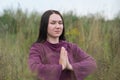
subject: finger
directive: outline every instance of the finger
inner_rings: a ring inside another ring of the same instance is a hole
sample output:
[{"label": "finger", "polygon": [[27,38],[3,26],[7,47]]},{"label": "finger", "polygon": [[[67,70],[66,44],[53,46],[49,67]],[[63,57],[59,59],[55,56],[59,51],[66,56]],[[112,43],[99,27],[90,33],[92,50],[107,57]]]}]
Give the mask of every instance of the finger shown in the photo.
[{"label": "finger", "polygon": [[63,47],[61,47],[60,55],[61,53],[61,55],[65,53],[65,48]]},{"label": "finger", "polygon": [[65,48],[63,47],[61,47],[61,52],[65,51]]},{"label": "finger", "polygon": [[63,47],[60,48],[62,49],[60,50],[65,51],[65,48]]},{"label": "finger", "polygon": [[64,47],[61,47],[60,55],[62,55],[64,52]]}]

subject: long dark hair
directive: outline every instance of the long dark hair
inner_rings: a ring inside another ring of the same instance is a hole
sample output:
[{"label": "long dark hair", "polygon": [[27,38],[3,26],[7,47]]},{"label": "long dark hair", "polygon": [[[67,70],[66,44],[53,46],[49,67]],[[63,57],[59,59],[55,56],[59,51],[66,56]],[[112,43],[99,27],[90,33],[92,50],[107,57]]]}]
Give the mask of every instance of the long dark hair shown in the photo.
[{"label": "long dark hair", "polygon": [[63,31],[60,37],[59,36],[59,40],[65,40],[65,34],[64,21],[62,15],[60,14],[61,13],[55,10],[48,10],[44,13],[43,14],[41,18],[39,30],[39,33],[38,38],[36,42],[42,43],[40,42],[45,42],[47,38],[47,31],[49,19],[50,15],[54,13],[60,15],[61,18],[63,22]]}]

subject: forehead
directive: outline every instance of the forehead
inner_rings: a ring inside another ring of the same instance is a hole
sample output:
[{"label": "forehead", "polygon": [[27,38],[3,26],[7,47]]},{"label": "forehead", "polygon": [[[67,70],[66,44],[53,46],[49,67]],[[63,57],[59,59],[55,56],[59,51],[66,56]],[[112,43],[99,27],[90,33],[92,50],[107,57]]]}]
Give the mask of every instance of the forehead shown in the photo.
[{"label": "forehead", "polygon": [[56,20],[59,21],[57,20],[62,21],[62,19],[60,15],[58,14],[54,14],[56,13],[52,14],[51,14],[49,18],[49,20]]}]

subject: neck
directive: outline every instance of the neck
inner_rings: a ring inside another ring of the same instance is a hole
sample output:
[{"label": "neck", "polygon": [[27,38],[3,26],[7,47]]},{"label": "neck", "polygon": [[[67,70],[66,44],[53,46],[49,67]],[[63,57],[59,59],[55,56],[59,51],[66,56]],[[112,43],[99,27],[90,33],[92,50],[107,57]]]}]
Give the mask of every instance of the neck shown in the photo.
[{"label": "neck", "polygon": [[53,44],[59,43],[59,38],[47,38],[47,41]]}]

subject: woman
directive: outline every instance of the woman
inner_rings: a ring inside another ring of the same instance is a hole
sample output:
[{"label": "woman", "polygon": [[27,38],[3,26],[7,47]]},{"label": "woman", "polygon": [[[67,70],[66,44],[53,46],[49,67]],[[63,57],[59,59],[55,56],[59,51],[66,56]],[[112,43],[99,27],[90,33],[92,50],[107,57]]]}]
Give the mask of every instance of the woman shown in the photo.
[{"label": "woman", "polygon": [[54,10],[48,10],[42,15],[40,24],[39,35],[37,41],[34,43],[33,44],[30,49],[29,60],[29,64],[30,68],[33,72],[37,73],[38,78],[41,80],[84,80],[85,78],[86,77],[95,70],[96,66],[96,63],[93,58],[80,49],[77,45],[69,42],[65,41],[65,32],[64,21],[62,16],[58,11]]}]

